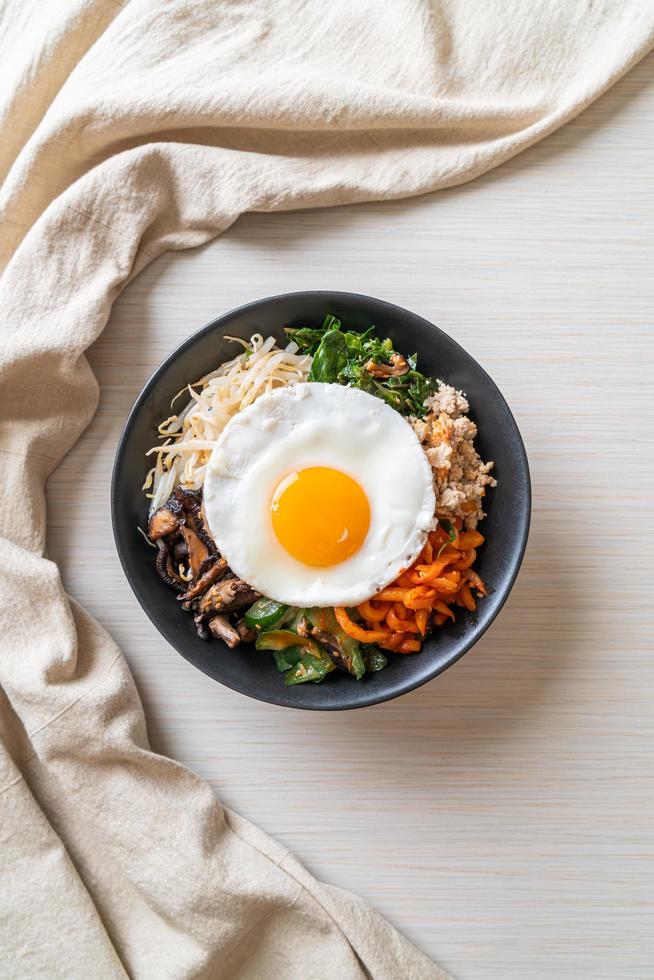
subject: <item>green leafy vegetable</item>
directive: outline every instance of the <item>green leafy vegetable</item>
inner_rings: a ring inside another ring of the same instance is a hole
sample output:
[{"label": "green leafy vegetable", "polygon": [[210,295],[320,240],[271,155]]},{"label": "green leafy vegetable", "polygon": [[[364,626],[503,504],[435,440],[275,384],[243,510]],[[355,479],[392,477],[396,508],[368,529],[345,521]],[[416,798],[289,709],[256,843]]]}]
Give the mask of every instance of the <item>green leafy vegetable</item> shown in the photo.
[{"label": "green leafy vegetable", "polygon": [[326,331],[334,329],[338,330],[341,326],[341,321],[337,318],[331,314],[327,314],[323,322],[322,326],[322,330]]},{"label": "green leafy vegetable", "polygon": [[278,671],[286,673],[285,684],[290,686],[311,681],[317,683],[321,682],[328,673],[335,669],[335,664],[320,645],[311,638],[301,636],[290,630],[271,630],[258,635],[255,645],[257,650],[273,650]]},{"label": "green leafy vegetable", "polygon": [[349,354],[344,335],[339,330],[331,330],[324,335],[314,355],[308,381],[316,381],[328,383],[334,383],[338,382],[342,373],[347,367]]},{"label": "green leafy vegetable", "polygon": [[449,536],[449,540],[444,542],[441,546],[436,556],[437,560],[447,545],[456,541],[456,532],[452,523],[449,520],[445,519],[439,522],[443,529],[447,531]]},{"label": "green leafy vegetable", "polygon": [[372,361],[376,366],[393,364],[392,359],[396,352],[390,339],[376,336],[373,326],[362,332],[351,330],[343,330],[341,321],[329,313],[320,328],[286,328],[286,333],[298,346],[300,352],[312,354],[313,360],[309,380],[348,385],[362,389],[382,399],[401,414],[422,418],[426,413],[425,400],[437,390],[437,382],[417,370],[417,358],[415,354],[406,358],[410,370],[402,375],[383,377],[375,377],[367,367]]},{"label": "green leafy vegetable", "polygon": [[443,529],[447,531],[449,535],[450,542],[454,542],[456,539],[456,533],[453,523],[448,519],[444,519],[439,522]]},{"label": "green leafy vegetable", "polygon": [[[384,669],[388,661],[384,653],[374,645],[360,644],[342,630],[336,619],[333,609],[318,607],[307,609],[286,606],[263,596],[247,612],[245,617],[249,625],[254,625],[259,631],[255,644],[257,650],[272,651],[278,671],[286,674],[285,683],[290,686],[308,682],[319,683],[338,666],[359,680],[367,673]],[[310,625],[315,631],[313,636],[302,635]],[[301,622],[305,626],[298,634]]]},{"label": "green leafy vegetable", "polygon": [[384,653],[377,646],[365,644],[363,648],[364,663],[368,672],[375,672],[384,669],[387,665],[388,659]]},{"label": "green leafy vegetable", "polygon": [[325,318],[320,328],[296,328],[286,327],[285,331],[290,340],[294,341],[298,346],[300,354],[307,352],[313,354],[317,348],[325,333],[333,329],[338,331],[341,325],[340,321],[335,317],[329,314]]},{"label": "green leafy vegetable", "polygon": [[319,631],[317,637],[331,658],[336,664],[355,676],[358,681],[365,673],[366,669],[359,643],[343,631],[337,622],[333,609],[320,607],[316,607],[305,610],[305,615],[313,627]]},{"label": "green leafy vegetable", "polygon": [[302,648],[298,647],[290,647],[283,650],[274,650],[273,654],[277,667],[280,672],[284,672],[297,665],[302,658]]},{"label": "green leafy vegetable", "polygon": [[262,629],[267,629],[278,623],[283,617],[289,607],[268,598],[261,598],[250,607],[244,615],[244,619],[248,626],[253,627],[258,627]]},{"label": "green leafy vegetable", "polygon": [[285,683],[288,686],[309,682],[319,683],[324,680],[328,673],[336,669],[333,662],[324,651],[321,650],[318,656],[308,653],[304,655],[298,663],[286,674]]},{"label": "green leafy vegetable", "polygon": [[426,377],[416,370],[411,370],[407,376],[410,380],[405,395],[405,404],[411,414],[417,417],[423,417],[426,413],[424,402],[437,391],[438,384],[434,379]]},{"label": "green leafy vegetable", "polygon": [[255,646],[257,650],[285,650],[292,647],[300,647],[315,656],[319,656],[322,652],[320,647],[315,641],[310,638],[300,636],[296,633],[289,630],[272,630],[261,633],[256,639]]}]

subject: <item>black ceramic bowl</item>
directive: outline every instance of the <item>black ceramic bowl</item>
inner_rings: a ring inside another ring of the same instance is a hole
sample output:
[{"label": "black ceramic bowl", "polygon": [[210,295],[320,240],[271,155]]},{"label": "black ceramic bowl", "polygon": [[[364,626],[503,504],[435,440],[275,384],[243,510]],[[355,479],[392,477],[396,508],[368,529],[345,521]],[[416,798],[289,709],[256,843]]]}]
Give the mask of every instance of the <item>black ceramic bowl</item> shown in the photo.
[{"label": "black ceramic bowl", "polygon": [[[300,708],[328,710],[362,707],[399,696],[434,678],[468,651],[494,620],[510,592],[525,550],[530,518],[530,483],[527,457],[517,425],[499,389],[477,362],[439,328],[407,310],[370,297],[348,293],[315,291],[294,293],[263,299],[221,316],[190,337],[167,358],[145,386],[131,412],[119,442],[112,480],[112,521],[117,548],[125,572],[138,601],[159,631],[182,656],[214,679],[239,692],[267,702]],[[322,683],[286,687],[271,655],[243,645],[232,651],[219,640],[203,641],[197,636],[191,617],[182,613],[170,589],[158,577],[153,566],[153,553],[136,529],[147,524],[147,502],[140,488],[150,464],[144,454],[156,441],[156,425],[169,415],[170,398],[184,386],[235,354],[235,346],[224,339],[224,334],[249,338],[254,331],[284,339],[283,326],[318,326],[327,312],[341,318],[348,327],[362,329],[374,325],[382,336],[389,336],[402,353],[418,352],[419,367],[427,374],[440,377],[468,394],[472,416],[480,429],[476,444],[483,459],[494,459],[498,487],[487,494],[487,516],[481,528],[487,539],[479,551],[476,567],[492,592],[479,603],[475,618],[462,614],[456,623],[435,631],[419,655],[389,655],[388,668],[357,681],[337,670]]]}]

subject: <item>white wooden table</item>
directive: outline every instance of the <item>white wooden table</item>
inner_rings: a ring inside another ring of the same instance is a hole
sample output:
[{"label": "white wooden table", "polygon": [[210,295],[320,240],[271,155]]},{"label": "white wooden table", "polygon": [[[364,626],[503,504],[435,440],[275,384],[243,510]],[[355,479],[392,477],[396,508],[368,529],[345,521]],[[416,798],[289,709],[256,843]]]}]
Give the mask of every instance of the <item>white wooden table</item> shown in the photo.
[{"label": "white wooden table", "polygon": [[[246,217],[217,241],[198,251],[163,256],[118,299],[108,329],[89,354],[103,391],[98,417],[49,483],[50,554],[62,564],[68,589],[109,629],[127,654],[145,705],[153,747],[178,759],[209,780],[223,800],[290,846],[318,877],[359,892],[458,978],[654,978],[652,899],[652,722],[654,687],[652,596],[654,540],[651,509],[654,337],[652,332],[654,87],[654,60],[651,56],[579,119],[508,164],[468,186],[401,203]],[[448,331],[488,368],[510,402],[526,440],[534,486],[534,517],[526,561],[511,598],[491,631],[458,665],[422,689],[388,704],[350,713],[304,713],[260,704],[223,688],[192,668],[167,645],[141,611],[119,567],[110,529],[109,482],[115,446],[126,414],[144,381],[171,348],[213,316],[259,296],[291,290],[322,287],[370,293],[411,308]],[[335,827],[331,843],[316,827]]]}]

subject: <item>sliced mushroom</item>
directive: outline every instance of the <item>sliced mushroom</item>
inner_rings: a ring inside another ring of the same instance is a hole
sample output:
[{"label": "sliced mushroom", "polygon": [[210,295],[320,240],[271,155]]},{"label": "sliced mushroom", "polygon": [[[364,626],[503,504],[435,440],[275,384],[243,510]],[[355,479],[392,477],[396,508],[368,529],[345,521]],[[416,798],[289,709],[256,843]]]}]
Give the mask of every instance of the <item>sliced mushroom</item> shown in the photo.
[{"label": "sliced mushroom", "polygon": [[185,585],[177,573],[165,540],[159,539],[157,542],[158,551],[155,560],[155,567],[161,579],[169,586],[177,591],[184,591]]},{"label": "sliced mushroom", "polygon": [[177,537],[176,537],[170,546],[170,551],[173,559],[177,564],[185,563],[188,559],[188,550],[185,539],[181,534]]},{"label": "sliced mushroom", "polygon": [[236,629],[240,637],[241,641],[251,643],[255,641],[257,636],[257,631],[255,628],[251,627],[242,619],[236,623]]},{"label": "sliced mushroom", "polygon": [[180,525],[179,518],[166,504],[155,511],[149,520],[148,525],[148,535],[151,541],[156,541],[178,530]]},{"label": "sliced mushroom", "polygon": [[167,503],[174,510],[178,508],[188,514],[200,510],[202,502],[202,490],[197,490],[190,488],[179,486],[173,491]]},{"label": "sliced mushroom", "polygon": [[194,616],[194,621],[198,635],[202,640],[207,641],[210,639],[211,635],[204,617],[198,614]]},{"label": "sliced mushroom", "polygon": [[206,548],[208,554],[217,555],[215,543],[207,529],[202,508],[202,491],[188,488],[177,487],[166,502],[151,517],[148,524],[148,535],[153,541],[179,530],[182,525],[188,525]]},{"label": "sliced mushroom", "polygon": [[177,499],[185,514],[185,522],[194,532],[201,542],[205,545],[208,555],[218,555],[215,543],[207,528],[203,510],[202,490],[198,490],[178,488],[175,492]]},{"label": "sliced mushroom", "polygon": [[224,557],[216,560],[204,571],[188,591],[177,597],[179,601],[183,602],[194,599],[202,594],[216,581],[227,572],[228,566]]},{"label": "sliced mushroom", "polygon": [[188,560],[194,580],[201,575],[201,569],[209,554],[206,544],[200,539],[194,529],[185,523],[181,528],[181,532],[184,538],[188,552]]},{"label": "sliced mushroom", "polygon": [[[226,560],[222,558],[207,528],[202,505],[202,491],[178,487],[162,507],[153,514],[148,525],[149,538],[157,544],[156,568],[163,580],[178,591],[181,608],[192,615],[199,636],[206,641],[213,635],[222,639],[232,648],[242,640],[253,641],[257,633],[242,620],[234,626],[226,619],[227,614],[250,605],[261,596],[246,583],[230,573]],[[184,581],[179,565],[187,566],[192,580]]]},{"label": "sliced mushroom", "polygon": [[372,376],[381,378],[398,377],[403,375],[409,372],[410,366],[405,358],[401,354],[395,353],[390,357],[390,364],[379,363],[371,359],[366,363],[365,368]]},{"label": "sliced mushroom", "polygon": [[201,503],[192,511],[191,518],[193,526],[199,538],[203,541],[207,548],[210,555],[217,555],[218,551],[215,543],[208,529],[204,511],[203,504]]},{"label": "sliced mushroom", "polygon": [[215,638],[223,640],[231,650],[240,644],[240,637],[238,632],[229,622],[225,616],[221,615],[214,615],[208,622],[208,627],[211,633]]},{"label": "sliced mushroom", "polygon": [[209,588],[199,600],[198,605],[198,611],[206,617],[221,613],[227,613],[244,607],[251,604],[259,598],[260,594],[253,590],[249,584],[237,578],[233,577],[223,579]]}]

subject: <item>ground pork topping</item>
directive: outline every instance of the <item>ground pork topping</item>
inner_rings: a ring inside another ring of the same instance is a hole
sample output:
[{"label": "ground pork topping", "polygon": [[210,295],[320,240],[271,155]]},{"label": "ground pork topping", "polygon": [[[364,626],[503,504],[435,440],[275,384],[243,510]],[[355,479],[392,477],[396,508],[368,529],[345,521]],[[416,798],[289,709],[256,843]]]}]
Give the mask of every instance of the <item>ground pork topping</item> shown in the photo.
[{"label": "ground pork topping", "polygon": [[496,481],[490,474],[494,462],[483,463],[473,444],[477,433],[476,425],[468,418],[469,404],[463,393],[441,382],[437,392],[426,401],[428,411],[424,420],[410,419],[411,424],[424,449],[433,471],[437,505],[436,510],[438,518],[447,519],[461,517],[467,530],[473,530],[485,515],[481,505],[487,486],[496,487]]}]

